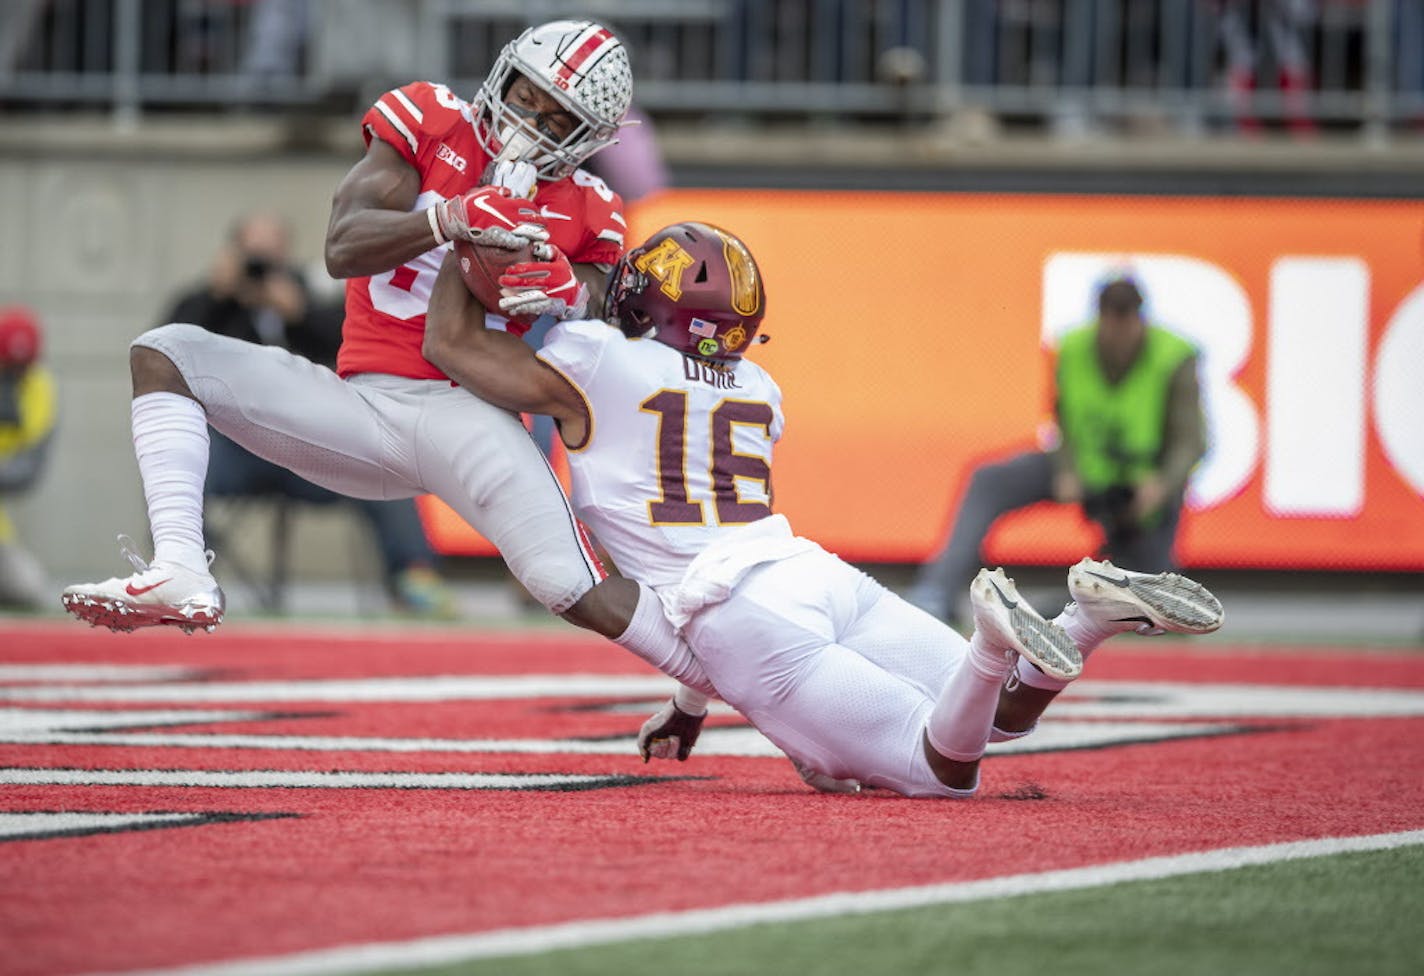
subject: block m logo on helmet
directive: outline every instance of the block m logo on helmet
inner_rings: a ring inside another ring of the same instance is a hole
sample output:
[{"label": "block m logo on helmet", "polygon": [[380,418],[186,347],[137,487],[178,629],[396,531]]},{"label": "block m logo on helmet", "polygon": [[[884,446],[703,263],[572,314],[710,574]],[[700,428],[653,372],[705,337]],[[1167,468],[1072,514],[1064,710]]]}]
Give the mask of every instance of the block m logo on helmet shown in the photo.
[{"label": "block m logo on helmet", "polygon": [[683,273],[693,265],[695,259],[672,238],[666,238],[637,258],[633,263],[637,269],[658,281],[662,292],[674,301],[680,300],[683,290],[681,281]]}]

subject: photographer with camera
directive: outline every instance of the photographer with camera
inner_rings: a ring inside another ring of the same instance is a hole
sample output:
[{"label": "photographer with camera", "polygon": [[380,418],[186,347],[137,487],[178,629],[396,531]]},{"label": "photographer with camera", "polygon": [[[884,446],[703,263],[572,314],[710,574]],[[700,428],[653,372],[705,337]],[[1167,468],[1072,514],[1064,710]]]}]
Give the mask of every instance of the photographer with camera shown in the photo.
[{"label": "photographer with camera", "polygon": [[[318,364],[334,366],[341,339],[342,303],[319,301],[299,270],[292,264],[290,227],[278,214],[256,212],[240,217],[213,261],[207,280],[180,296],[162,322],[191,323],[215,333],[255,343],[283,347]],[[381,555],[386,588],[398,609],[421,615],[448,618],[454,616],[454,598],[434,568],[435,558],[424,535],[413,499],[382,501],[350,499],[373,528]],[[331,504],[345,497],[310,482],[251,453],[216,431],[211,431],[205,494],[215,497],[283,496],[312,504]]]},{"label": "photographer with camera", "polygon": [[1205,451],[1205,429],[1197,377],[1197,351],[1188,341],[1162,328],[1148,324],[1142,315],[1143,295],[1134,279],[1119,276],[1101,285],[1096,319],[1065,334],[1059,347],[1055,371],[1055,407],[1061,443],[1051,451],[1030,451],[975,470],[945,546],[918,574],[906,598],[936,616],[956,624],[958,599],[982,564],[980,549],[993,523],[1003,514],[1044,501],[1078,505],[1103,534],[1101,557],[1151,574],[1174,569],[1173,550],[1188,477]]},{"label": "photographer with camera", "polygon": [[21,544],[4,504],[5,498],[31,490],[42,472],[55,429],[57,406],[55,386],[51,375],[38,363],[43,337],[37,318],[25,307],[0,308],[0,607],[35,609],[52,605],[46,574],[36,559]]}]

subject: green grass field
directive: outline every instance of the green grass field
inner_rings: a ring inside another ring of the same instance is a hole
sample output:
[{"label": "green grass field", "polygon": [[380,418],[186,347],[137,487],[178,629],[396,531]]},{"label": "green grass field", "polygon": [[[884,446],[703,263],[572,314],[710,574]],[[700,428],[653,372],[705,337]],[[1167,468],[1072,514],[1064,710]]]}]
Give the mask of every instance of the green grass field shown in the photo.
[{"label": "green grass field", "polygon": [[[661,976],[774,973],[858,976],[907,973],[1001,976],[1101,976],[1105,974],[1279,974],[1283,976],[1387,975],[1414,976],[1424,971],[1424,847],[1334,856],[1100,888],[781,925],[756,926],[697,937],[637,941],[520,957],[507,957],[421,972],[427,976],[572,976],[606,974]],[[690,866],[689,877],[716,865]]]}]

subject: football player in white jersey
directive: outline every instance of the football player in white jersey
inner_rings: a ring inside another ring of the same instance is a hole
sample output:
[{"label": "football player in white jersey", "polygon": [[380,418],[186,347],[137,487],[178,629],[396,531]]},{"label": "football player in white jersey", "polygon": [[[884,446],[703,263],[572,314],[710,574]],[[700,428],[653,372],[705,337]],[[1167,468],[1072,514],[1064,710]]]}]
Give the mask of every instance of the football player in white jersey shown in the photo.
[{"label": "football player in white jersey", "polygon": [[625,49],[607,29],[588,21],[556,21],[526,30],[502,50],[477,98],[468,104],[442,85],[416,82],[380,96],[361,122],[368,150],[337,187],[325,249],[330,272],[350,279],[337,372],[277,348],[242,342],[184,324],[170,324],[140,335],[131,348],[133,436],[155,544],[151,565],[120,537],[134,574],[66,588],[64,607],[83,620],[120,630],[159,625],[211,630],[221,622],[226,606],[203,545],[202,494],[210,424],[246,448],[320,485],[354,497],[379,499],[433,492],[494,543],[523,585],[550,610],[666,665],[680,645],[651,594],[625,579],[607,580],[558,483],[517,417],[456,387],[420,354],[430,287],[453,239],[512,249],[540,242],[538,260],[510,268],[518,278],[500,303],[499,329],[546,313],[557,318],[579,315],[588,283],[599,289],[623,248],[621,202],[603,183],[577,167],[613,140],[630,103],[632,81]]},{"label": "football player in white jersey", "polygon": [[[1069,573],[1076,602],[1052,623],[1035,614],[1001,570],[981,572],[970,590],[976,628],[969,641],[793,530],[784,516],[772,514],[772,450],[784,427],[780,389],[767,372],[741,355],[754,343],[766,305],[760,269],[741,240],[707,223],[684,222],[661,230],[621,259],[609,285],[604,320],[567,320],[554,327],[537,356],[518,340],[480,327],[480,310],[449,259],[435,282],[425,337],[425,355],[457,381],[497,406],[552,415],[569,452],[574,506],[622,571],[656,590],[669,619],[685,637],[695,659],[675,676],[714,690],[788,754],[807,782],[825,790],[880,786],[909,796],[967,796],[974,792],[986,742],[1029,732],[1047,702],[1081,671],[1082,657],[1113,633],[1141,627],[1203,633],[1220,625],[1220,604],[1198,584],[1177,576],[1127,573],[1087,559]],[[704,695],[686,688],[645,726],[639,742],[644,754],[686,758],[706,710]]]}]

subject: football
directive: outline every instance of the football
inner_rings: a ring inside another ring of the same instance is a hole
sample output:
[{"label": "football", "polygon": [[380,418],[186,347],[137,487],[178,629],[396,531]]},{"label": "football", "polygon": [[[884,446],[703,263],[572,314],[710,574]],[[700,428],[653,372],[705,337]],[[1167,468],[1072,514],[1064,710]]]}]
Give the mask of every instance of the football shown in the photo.
[{"label": "football", "polygon": [[478,246],[462,240],[456,240],[454,246],[462,277],[468,289],[487,310],[495,314],[502,314],[498,302],[503,295],[498,279],[512,265],[535,260],[531,247],[527,245],[517,250],[507,250],[490,246]]}]

